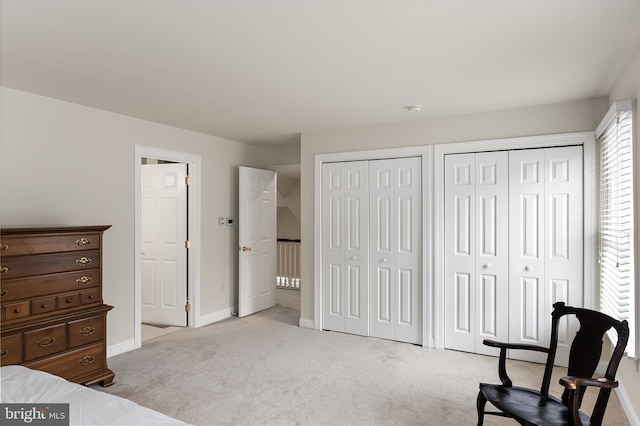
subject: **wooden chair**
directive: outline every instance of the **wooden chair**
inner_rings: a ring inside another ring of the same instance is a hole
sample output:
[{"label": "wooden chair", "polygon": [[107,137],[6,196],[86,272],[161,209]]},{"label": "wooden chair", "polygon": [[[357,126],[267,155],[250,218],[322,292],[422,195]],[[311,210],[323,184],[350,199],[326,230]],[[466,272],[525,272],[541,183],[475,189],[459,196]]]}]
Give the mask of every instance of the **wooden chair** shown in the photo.
[{"label": "wooden chair", "polygon": [[[533,345],[501,343],[485,339],[484,345],[500,348],[498,371],[501,385],[481,383],[477,400],[478,426],[482,425],[485,414],[495,415],[512,418],[522,425],[601,425],[611,390],[618,386],[615,376],[629,337],[628,321],[618,321],[602,313],[586,309],[569,307],[560,302],[553,305],[551,338],[549,348]],[[540,390],[512,386],[512,382],[506,371],[506,359],[507,349],[522,349],[547,353],[547,360]],[[565,387],[561,400],[548,394],[557,346],[558,324],[561,317],[570,314],[575,315],[581,324],[571,346],[567,376],[561,378],[560,383]],[[604,335],[611,327],[616,328],[618,339],[603,378],[592,378],[600,359]],[[590,417],[579,410],[587,385],[600,388],[598,396]],[[497,408],[498,412],[484,411],[487,400]]]}]

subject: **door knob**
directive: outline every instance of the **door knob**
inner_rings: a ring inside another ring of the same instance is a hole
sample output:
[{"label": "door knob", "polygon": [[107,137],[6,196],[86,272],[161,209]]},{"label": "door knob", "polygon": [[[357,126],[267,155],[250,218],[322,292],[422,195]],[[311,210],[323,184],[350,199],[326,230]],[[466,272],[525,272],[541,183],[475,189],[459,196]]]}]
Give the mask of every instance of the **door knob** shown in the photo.
[{"label": "door knob", "polygon": [[246,246],[242,246],[241,250],[244,252],[250,251],[252,250],[251,248]]},{"label": "door knob", "polygon": [[357,260],[357,257],[356,256],[352,256],[351,259],[353,261]]},{"label": "door knob", "polygon": [[386,262],[389,260],[387,258],[383,258],[382,257],[381,262]]},{"label": "door knob", "polygon": [[533,268],[531,266],[527,265],[526,267],[525,265],[525,270],[527,271],[531,271]]},{"label": "door knob", "polygon": [[491,264],[487,263],[483,265],[483,269],[487,269],[491,267]]}]

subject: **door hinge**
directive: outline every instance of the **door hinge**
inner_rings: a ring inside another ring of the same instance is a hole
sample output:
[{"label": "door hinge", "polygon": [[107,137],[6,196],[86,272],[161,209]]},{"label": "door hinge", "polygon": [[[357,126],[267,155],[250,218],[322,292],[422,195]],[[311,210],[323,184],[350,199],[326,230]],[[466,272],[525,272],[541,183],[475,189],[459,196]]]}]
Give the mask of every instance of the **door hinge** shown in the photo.
[{"label": "door hinge", "polygon": [[188,185],[186,186],[190,185],[190,178],[191,177],[187,176],[185,178],[185,185]]},{"label": "door hinge", "polygon": [[185,248],[188,248],[186,249],[190,248],[190,242],[191,241],[187,240],[185,242]]},{"label": "door hinge", "polygon": [[190,304],[187,302],[185,305],[185,312],[190,312],[191,308]]}]

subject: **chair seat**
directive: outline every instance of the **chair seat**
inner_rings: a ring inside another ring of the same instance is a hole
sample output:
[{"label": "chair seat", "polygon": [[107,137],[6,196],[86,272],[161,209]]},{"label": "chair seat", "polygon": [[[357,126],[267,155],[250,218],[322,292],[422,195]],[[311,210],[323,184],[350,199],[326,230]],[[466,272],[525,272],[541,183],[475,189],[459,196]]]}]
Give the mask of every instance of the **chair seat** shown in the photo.
[{"label": "chair seat", "polygon": [[[480,383],[480,390],[487,400],[500,410],[508,414],[522,424],[527,425],[568,425],[569,413],[568,408],[563,404],[561,400],[550,395],[546,397],[542,397],[538,391],[531,389],[516,387],[509,387],[500,385]],[[583,425],[590,425],[589,417],[580,411],[581,420]]]}]

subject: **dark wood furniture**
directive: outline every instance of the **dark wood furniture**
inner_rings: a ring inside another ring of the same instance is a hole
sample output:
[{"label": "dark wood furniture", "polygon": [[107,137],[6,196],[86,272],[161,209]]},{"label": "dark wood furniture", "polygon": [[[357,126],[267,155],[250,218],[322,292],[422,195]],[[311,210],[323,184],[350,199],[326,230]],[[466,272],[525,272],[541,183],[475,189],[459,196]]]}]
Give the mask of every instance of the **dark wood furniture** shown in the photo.
[{"label": "dark wood furniture", "polygon": [[0,365],[18,364],[55,374],[75,383],[111,385],[115,373],[107,368],[106,351],[106,314],[112,307],[104,304],[102,298],[102,233],[111,226],[71,227],[1,228],[0,233],[0,289],[1,311],[0,334]]},{"label": "dark wood furniture", "polygon": [[[489,340],[483,341],[486,345],[501,348],[498,366],[501,385],[481,383],[477,401],[478,425],[482,425],[485,413],[512,418],[523,425],[601,425],[611,390],[618,386],[615,376],[629,337],[628,321],[619,321],[599,312],[581,308],[572,308],[560,302],[553,305],[552,322],[552,331],[549,348],[531,345],[501,343]],[[515,387],[506,372],[506,349],[519,349],[536,351],[547,353],[547,360],[540,390]],[[561,400],[548,394],[557,345],[559,319],[566,315],[575,315],[579,321],[580,327],[571,345],[567,376],[561,378],[560,383],[565,387]],[[618,339],[603,378],[592,378],[601,357],[604,335],[612,326],[617,332]],[[597,400],[590,417],[579,410],[585,390],[589,385],[600,388]],[[484,411],[487,400],[497,408],[498,412]]]}]

